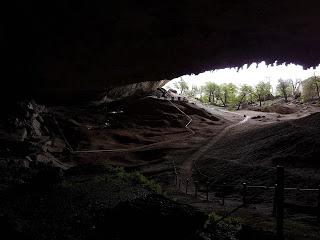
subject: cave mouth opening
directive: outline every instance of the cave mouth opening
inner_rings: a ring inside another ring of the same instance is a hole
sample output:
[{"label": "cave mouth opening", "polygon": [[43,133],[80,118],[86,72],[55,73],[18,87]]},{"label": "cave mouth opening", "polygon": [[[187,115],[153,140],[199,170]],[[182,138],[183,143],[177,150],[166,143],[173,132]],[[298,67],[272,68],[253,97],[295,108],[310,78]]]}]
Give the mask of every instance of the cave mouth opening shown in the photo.
[{"label": "cave mouth opening", "polygon": [[[163,87],[166,89],[172,89],[183,95],[200,95],[202,90],[204,90],[209,83],[214,83],[218,85],[229,84],[233,84],[239,91],[243,85],[247,85],[255,88],[260,82],[269,83],[271,87],[271,93],[276,96],[277,92],[277,87],[279,83],[279,80],[286,80],[291,81],[297,87],[303,81],[313,76],[320,76],[320,64],[314,67],[304,68],[303,66],[292,63],[279,63],[276,61],[270,65],[264,61],[257,63],[256,62],[245,64],[239,67],[232,67],[228,68],[211,70],[196,74],[184,75],[171,80]],[[181,82],[185,85],[181,87]]]}]

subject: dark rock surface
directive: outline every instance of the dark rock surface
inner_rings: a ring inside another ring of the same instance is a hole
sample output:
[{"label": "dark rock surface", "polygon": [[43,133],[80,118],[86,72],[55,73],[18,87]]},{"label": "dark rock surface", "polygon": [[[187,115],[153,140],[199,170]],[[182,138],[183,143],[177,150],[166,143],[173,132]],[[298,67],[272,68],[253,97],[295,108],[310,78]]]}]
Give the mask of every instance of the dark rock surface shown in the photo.
[{"label": "dark rock surface", "polygon": [[10,238],[1,238],[5,239],[106,239],[172,239],[171,236],[177,239],[194,239],[198,230],[202,228],[206,219],[206,215],[198,212],[192,207],[177,203],[161,195],[157,194],[141,182],[140,178],[136,175],[113,169],[107,169],[102,166],[93,166],[87,165],[73,168],[67,171],[63,182],[52,187],[43,189],[36,188],[32,185],[23,186],[19,189],[14,188],[5,192],[1,190],[0,207],[0,230],[2,237],[6,234],[10,234]]},{"label": "dark rock surface", "polygon": [[111,238],[118,239],[197,239],[198,231],[203,229],[203,227],[207,219],[206,215],[197,211],[192,207],[188,205],[183,205],[168,199],[160,195],[152,194],[154,195],[149,195],[144,198],[140,198],[129,202],[123,202],[106,214],[105,219],[97,227],[97,233],[102,235],[107,233],[111,235]]},{"label": "dark rock surface", "polygon": [[44,183],[55,182],[59,179],[59,171],[67,168],[57,159],[60,158],[63,152],[66,157],[68,154],[65,143],[61,137],[52,117],[45,106],[37,104],[35,101],[21,101],[8,104],[6,109],[2,108],[0,120],[0,189],[13,184],[19,184],[32,181],[40,184]]},{"label": "dark rock surface", "polygon": [[1,26],[1,55],[7,66],[2,74],[8,73],[1,88],[1,96],[8,95],[13,97],[27,95],[33,95],[51,102],[86,99],[115,86],[147,81],[157,81],[171,78],[188,73],[198,73],[208,69],[237,66],[254,61],[265,60],[270,63],[276,60],[297,63],[307,66],[319,64],[320,53],[318,24],[320,20],[318,1],[308,1],[290,0],[278,1],[274,0],[214,1],[209,0],[199,1],[186,0],[182,1],[138,2],[125,0],[123,1],[99,2],[93,1],[72,3],[68,1],[36,4],[32,2],[10,1],[10,7],[4,8],[6,20]]}]

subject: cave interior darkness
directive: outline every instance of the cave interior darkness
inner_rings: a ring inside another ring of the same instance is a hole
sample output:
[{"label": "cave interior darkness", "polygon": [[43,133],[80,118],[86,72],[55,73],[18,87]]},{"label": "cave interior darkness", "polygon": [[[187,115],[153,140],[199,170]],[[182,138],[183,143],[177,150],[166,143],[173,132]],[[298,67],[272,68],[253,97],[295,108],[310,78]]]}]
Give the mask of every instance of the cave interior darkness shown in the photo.
[{"label": "cave interior darkness", "polygon": [[254,1],[250,0],[240,1],[205,1],[195,2],[190,0],[178,1],[144,2],[134,2],[125,0],[105,3],[96,2],[72,4],[70,0],[63,3],[40,3],[13,1],[5,8],[7,19],[1,26],[3,32],[1,40],[2,57],[5,63],[2,96],[10,97],[29,96],[52,102],[78,101],[95,97],[107,88],[138,82],[172,79],[185,74],[196,74],[212,69],[240,66],[246,63],[265,61],[270,64],[276,61],[300,64],[307,68],[319,64],[319,46],[320,34],[318,30],[320,19],[317,1],[302,2],[298,0],[288,1]]}]

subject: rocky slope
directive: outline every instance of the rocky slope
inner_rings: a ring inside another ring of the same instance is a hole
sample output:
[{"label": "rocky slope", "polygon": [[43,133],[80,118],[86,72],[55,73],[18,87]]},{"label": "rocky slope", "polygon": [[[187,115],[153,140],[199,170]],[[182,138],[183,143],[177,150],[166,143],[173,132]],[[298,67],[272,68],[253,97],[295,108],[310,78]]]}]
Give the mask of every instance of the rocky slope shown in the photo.
[{"label": "rocky slope", "polygon": [[246,128],[226,136],[213,147],[206,157],[202,159],[198,162],[200,169],[210,176],[215,176],[214,180],[219,183],[226,182],[237,184],[244,182],[255,184],[261,184],[270,185],[274,184],[275,178],[275,168],[278,164],[284,166],[286,170],[286,186],[304,186],[317,187],[320,178],[319,173],[320,162],[319,161],[319,139],[320,131],[319,127],[320,117],[320,113],[314,113],[309,116],[298,119],[256,126],[252,125],[250,129]]}]

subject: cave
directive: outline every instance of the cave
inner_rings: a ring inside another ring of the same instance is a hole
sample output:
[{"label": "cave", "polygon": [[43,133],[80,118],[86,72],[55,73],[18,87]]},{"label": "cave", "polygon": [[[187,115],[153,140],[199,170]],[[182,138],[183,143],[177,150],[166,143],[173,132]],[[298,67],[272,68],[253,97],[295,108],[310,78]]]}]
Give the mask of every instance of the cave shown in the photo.
[{"label": "cave", "polygon": [[[285,203],[291,223],[284,229],[289,239],[319,239],[319,230],[315,214],[319,210],[315,204],[320,177],[317,157],[319,152],[319,115],[317,98],[308,105],[295,99],[280,106],[260,106],[258,113],[241,111],[237,113],[213,110],[161,88],[171,80],[187,74],[198,74],[210,70],[237,67],[261,61],[271,65],[274,61],[298,64],[305,68],[316,67],[320,62],[319,2],[315,1],[284,0],[202,1],[122,1],[105,2],[29,2],[11,1],[3,8],[5,17],[1,27],[1,56],[5,64],[2,72],[0,132],[0,171],[1,175],[0,226],[3,236],[9,234],[12,239],[127,239],[134,236],[143,239],[224,239],[229,234],[239,239],[276,239],[272,217],[264,212],[269,210],[273,194],[263,194],[252,201],[253,207],[240,211],[245,222],[215,225],[217,215],[224,216],[228,211],[214,204],[207,204],[209,189],[216,192],[213,202],[232,192],[232,187],[224,192],[214,185],[233,185],[238,181],[257,186],[273,186],[277,164],[285,167],[286,181],[300,188],[312,189],[310,199],[300,192],[286,195],[291,201]],[[235,126],[245,125],[249,122],[254,129],[235,130]],[[196,202],[191,191],[203,198],[203,203]],[[289,214],[299,211],[301,223]],[[216,174],[210,186],[206,183],[212,174]],[[227,201],[234,208],[240,200]],[[299,224],[296,232],[289,233],[294,224]],[[267,201],[269,205],[261,205],[261,199]],[[255,214],[254,207],[264,214]],[[183,178],[177,177],[180,172],[185,174]],[[181,194],[185,191],[191,200]],[[193,162],[185,161],[193,157]]]}]

